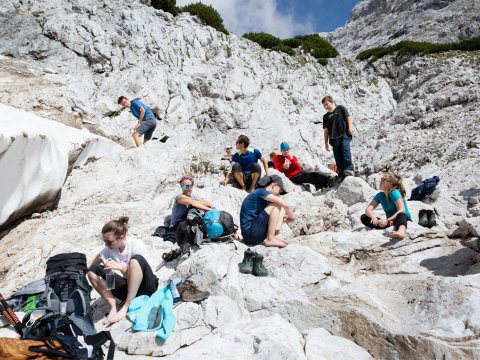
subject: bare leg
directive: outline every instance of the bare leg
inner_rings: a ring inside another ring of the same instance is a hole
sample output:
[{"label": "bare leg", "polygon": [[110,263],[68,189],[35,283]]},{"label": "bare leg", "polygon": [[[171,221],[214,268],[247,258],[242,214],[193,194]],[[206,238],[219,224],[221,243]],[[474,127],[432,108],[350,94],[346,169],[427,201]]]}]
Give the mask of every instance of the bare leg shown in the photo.
[{"label": "bare leg", "polygon": [[136,259],[132,259],[129,264],[127,279],[127,284],[128,288],[127,293],[127,297],[122,307],[108,322],[113,323],[118,322],[125,319],[129,306],[131,302],[135,297],[138,291],[140,285],[143,278],[143,273],[139,263]]},{"label": "bare leg", "polygon": [[388,236],[392,238],[399,239],[404,239],[406,234],[406,228],[404,225],[400,225],[397,231],[392,232],[385,234]]},{"label": "bare leg", "polygon": [[117,314],[116,301],[112,293],[106,287],[106,283],[104,279],[93,272],[87,272],[87,276],[94,289],[99,293],[102,298],[106,301],[110,308],[108,316],[103,320],[103,324],[108,324],[112,318]]},{"label": "bare leg", "polygon": [[234,172],[234,176],[241,188],[241,189],[246,191],[246,189],[243,176],[243,172]]},{"label": "bare leg", "polygon": [[249,190],[247,191],[250,193],[254,191],[255,190],[255,186],[259,178],[260,174],[256,172],[252,173],[251,174],[251,185]]},{"label": "bare leg", "polygon": [[269,215],[268,231],[267,236],[267,240],[264,242],[265,246],[278,247],[286,247],[288,244],[282,240],[279,234],[279,230],[283,223],[283,218],[285,210],[281,207],[277,205],[271,204],[264,209]]},{"label": "bare leg", "polygon": [[144,139],[144,143],[143,141],[144,144],[150,140],[148,139]]},{"label": "bare leg", "polygon": [[133,136],[136,146],[138,147],[142,144],[141,141],[141,136],[136,130],[133,134]]}]

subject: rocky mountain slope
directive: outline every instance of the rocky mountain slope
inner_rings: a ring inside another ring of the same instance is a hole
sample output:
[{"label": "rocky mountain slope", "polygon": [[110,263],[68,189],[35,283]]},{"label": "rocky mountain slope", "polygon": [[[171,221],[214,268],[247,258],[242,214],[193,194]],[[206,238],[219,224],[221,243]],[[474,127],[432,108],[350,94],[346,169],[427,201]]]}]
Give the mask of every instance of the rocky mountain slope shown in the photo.
[{"label": "rocky mountain slope", "polygon": [[442,43],[461,40],[480,35],[480,0],[424,0],[420,1],[410,0],[365,0],[358,3],[352,11],[349,19],[345,26],[325,35],[337,47],[341,50],[345,56],[353,57],[360,52],[370,48],[387,46],[403,40],[434,42]]},{"label": "rocky mountain slope", "polygon": [[[324,150],[321,124],[315,124],[324,113],[319,99],[329,93],[352,112],[357,132],[351,147],[360,174],[327,191],[309,192],[289,184],[288,198],[298,214],[298,220],[281,230],[292,242],[286,249],[259,248],[273,274],[265,279],[239,274],[237,267],[246,248],[243,244],[206,245],[192,255],[157,271],[162,285],[173,275],[191,279],[213,295],[201,304],[183,303],[175,308],[177,322],[173,334],[163,345],[155,341],[152,333],[133,333],[127,321],[110,328],[118,345],[117,359],[158,356],[174,359],[370,359],[480,359],[479,269],[480,195],[478,106],[479,52],[441,54],[427,57],[389,56],[370,65],[338,57],[324,67],[305,56],[292,57],[264,50],[247,40],[218,33],[187,14],[174,17],[137,2],[58,0],[40,3],[26,0],[18,3],[0,0],[0,72],[0,101],[79,128],[84,127],[124,144],[132,144],[130,133],[133,123],[127,112],[112,118],[117,96],[142,97],[163,118],[155,135],[166,132],[172,137],[164,144],[154,141],[140,148],[113,153],[72,171],[62,187],[57,209],[40,213],[0,232],[0,286],[5,294],[41,276],[47,257],[60,252],[82,251],[91,257],[98,249],[100,227],[108,220],[125,214],[131,218],[130,236],[143,238],[157,260],[173,246],[150,234],[171,211],[171,201],[178,188],[177,179],[188,170],[196,174],[196,192],[236,218],[245,193],[218,185],[222,167],[219,154],[243,132],[265,153],[276,149],[281,141],[289,141],[302,163],[321,169],[333,155]],[[428,203],[408,202],[415,221],[409,224],[408,239],[397,242],[387,240],[381,231],[365,231],[358,220],[377,188],[381,170],[388,167],[404,175],[408,193],[419,179],[439,174],[440,186]],[[421,208],[436,208],[440,224],[432,229],[419,227],[417,215]],[[389,5],[398,16],[419,6],[397,0]],[[106,307],[99,299],[94,304],[98,330]],[[374,2],[366,1],[358,4],[355,11]]]}]

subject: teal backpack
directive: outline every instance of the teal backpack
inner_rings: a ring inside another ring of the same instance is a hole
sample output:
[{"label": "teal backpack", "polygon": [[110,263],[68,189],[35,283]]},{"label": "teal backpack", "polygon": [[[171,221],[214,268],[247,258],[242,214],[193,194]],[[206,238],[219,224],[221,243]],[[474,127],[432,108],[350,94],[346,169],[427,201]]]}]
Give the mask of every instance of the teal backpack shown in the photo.
[{"label": "teal backpack", "polygon": [[209,239],[216,239],[226,235],[230,235],[235,234],[238,228],[234,223],[233,218],[228,212],[215,209],[212,209],[205,214],[203,218],[206,228]]}]

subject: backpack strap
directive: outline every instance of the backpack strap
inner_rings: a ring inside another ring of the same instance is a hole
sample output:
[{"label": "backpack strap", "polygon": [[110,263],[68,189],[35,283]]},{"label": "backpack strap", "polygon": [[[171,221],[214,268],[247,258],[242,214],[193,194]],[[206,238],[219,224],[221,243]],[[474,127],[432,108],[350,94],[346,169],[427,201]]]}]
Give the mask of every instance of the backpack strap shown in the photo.
[{"label": "backpack strap", "polygon": [[101,332],[91,335],[85,336],[85,340],[87,344],[93,346],[94,350],[96,348],[100,348],[101,346],[102,345],[108,341],[110,341],[110,343],[107,355],[107,360],[113,360],[114,358],[114,354],[116,345],[115,344],[113,340],[109,331],[101,331]]}]

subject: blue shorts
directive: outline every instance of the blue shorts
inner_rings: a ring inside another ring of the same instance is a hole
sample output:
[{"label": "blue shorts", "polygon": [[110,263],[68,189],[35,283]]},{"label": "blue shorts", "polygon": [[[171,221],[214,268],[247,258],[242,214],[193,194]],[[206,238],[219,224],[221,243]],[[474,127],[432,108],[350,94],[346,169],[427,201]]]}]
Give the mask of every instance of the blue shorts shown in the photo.
[{"label": "blue shorts", "polygon": [[141,135],[144,135],[144,140],[150,140],[156,127],[157,123],[156,119],[152,117],[147,118],[143,119],[140,125],[136,131]]},{"label": "blue shorts", "polygon": [[253,222],[249,230],[245,232],[242,231],[242,235],[245,243],[249,245],[257,245],[263,242],[267,238],[268,232],[269,214],[264,210],[261,211],[257,217]]}]

